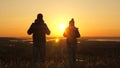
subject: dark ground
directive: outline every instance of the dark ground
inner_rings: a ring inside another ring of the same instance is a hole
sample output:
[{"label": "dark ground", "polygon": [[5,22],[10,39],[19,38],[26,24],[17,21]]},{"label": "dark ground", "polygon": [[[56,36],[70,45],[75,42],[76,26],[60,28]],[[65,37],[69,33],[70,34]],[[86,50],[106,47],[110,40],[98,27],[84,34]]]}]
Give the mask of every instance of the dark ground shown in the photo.
[{"label": "dark ground", "polygon": [[[79,68],[120,68],[120,42],[104,41],[81,41],[78,45],[78,47],[76,56],[76,63],[77,63],[76,67]],[[0,68],[33,68],[32,55],[32,45],[26,41],[22,41],[21,39],[11,38],[0,38]],[[50,41],[47,43],[46,60],[46,67],[49,68],[69,68],[68,57],[67,49],[66,47],[65,40],[60,40],[59,44],[54,41]]]}]

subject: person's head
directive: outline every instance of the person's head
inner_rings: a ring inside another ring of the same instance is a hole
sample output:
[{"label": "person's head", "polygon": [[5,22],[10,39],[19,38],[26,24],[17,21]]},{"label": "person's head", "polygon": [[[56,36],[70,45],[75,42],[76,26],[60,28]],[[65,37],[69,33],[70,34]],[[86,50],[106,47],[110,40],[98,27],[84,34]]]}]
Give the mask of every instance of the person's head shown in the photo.
[{"label": "person's head", "polygon": [[37,19],[43,19],[43,16],[40,12],[37,16]]},{"label": "person's head", "polygon": [[69,23],[69,26],[74,26],[74,22],[75,23],[73,18],[72,18]]},{"label": "person's head", "polygon": [[40,12],[37,16],[37,20],[36,18],[35,23],[44,23],[43,16]]}]

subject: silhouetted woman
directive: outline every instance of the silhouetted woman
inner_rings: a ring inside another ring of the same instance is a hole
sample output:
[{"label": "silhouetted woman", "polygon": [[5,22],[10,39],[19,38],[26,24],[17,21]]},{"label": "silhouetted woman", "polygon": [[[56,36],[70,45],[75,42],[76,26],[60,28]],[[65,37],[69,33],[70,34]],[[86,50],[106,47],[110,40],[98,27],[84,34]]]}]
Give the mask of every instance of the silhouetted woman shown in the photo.
[{"label": "silhouetted woman", "polygon": [[75,63],[76,59],[76,54],[77,42],[77,38],[80,37],[80,32],[79,34],[78,28],[76,28],[74,24],[75,24],[74,19],[71,19],[69,23],[69,25],[66,29],[63,35],[63,36],[67,38],[66,43],[67,41],[67,45],[69,57],[70,68],[75,68],[76,62]]},{"label": "silhouetted woman", "polygon": [[35,68],[37,68],[38,61],[39,62],[44,64],[45,62],[46,47],[46,34],[49,35],[50,33],[50,31],[46,24],[44,23],[43,16],[42,14],[38,14],[37,17],[37,18],[34,23],[33,22],[28,30],[28,34],[30,35],[33,34],[33,58],[34,56],[33,60],[35,65]]}]

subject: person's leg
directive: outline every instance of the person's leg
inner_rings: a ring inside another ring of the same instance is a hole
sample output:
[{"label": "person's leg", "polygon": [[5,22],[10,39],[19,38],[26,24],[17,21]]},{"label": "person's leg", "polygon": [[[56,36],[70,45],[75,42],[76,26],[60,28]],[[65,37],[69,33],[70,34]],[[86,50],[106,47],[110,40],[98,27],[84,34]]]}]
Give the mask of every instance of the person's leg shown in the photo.
[{"label": "person's leg", "polygon": [[68,48],[68,56],[70,67],[71,68],[73,67],[73,58],[72,55],[73,57],[73,52],[71,47],[69,45]]},{"label": "person's leg", "polygon": [[70,46],[68,46],[69,59],[70,66],[71,68],[75,68],[76,66],[76,52],[77,46],[74,44]]},{"label": "person's leg", "polygon": [[42,67],[44,68],[45,66],[46,53],[46,45],[41,44],[43,45],[40,46],[39,59],[41,60],[39,60],[41,64]]},{"label": "person's leg", "polygon": [[41,45],[40,52],[40,61],[44,63],[45,62],[46,54],[46,46],[44,44],[42,47]]},{"label": "person's leg", "polygon": [[77,48],[75,44],[72,51],[73,53],[72,52],[73,62],[73,68],[77,67],[76,66],[76,50]]},{"label": "person's leg", "polygon": [[34,68],[38,68],[38,50],[37,46],[33,46],[33,60]]},{"label": "person's leg", "polygon": [[33,62],[37,62],[37,58],[36,60],[37,57],[37,53],[36,48],[37,47],[33,46]]}]

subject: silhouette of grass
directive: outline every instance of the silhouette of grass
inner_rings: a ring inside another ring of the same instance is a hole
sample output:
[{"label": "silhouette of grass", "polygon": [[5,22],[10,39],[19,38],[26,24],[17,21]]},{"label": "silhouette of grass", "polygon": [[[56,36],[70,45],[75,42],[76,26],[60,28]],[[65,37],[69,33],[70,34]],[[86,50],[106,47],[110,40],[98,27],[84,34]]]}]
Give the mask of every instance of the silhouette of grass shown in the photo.
[{"label": "silhouette of grass", "polygon": [[[113,42],[93,41],[81,41],[78,45],[78,47],[76,56],[76,68],[120,68],[120,42]],[[32,51],[32,45],[25,41],[21,41],[20,39],[13,39],[10,42],[11,38],[6,38],[8,39],[0,39],[0,68],[33,68]],[[68,56],[67,52],[67,48],[65,42],[65,40],[60,40],[59,44],[54,41],[51,41],[47,42],[46,53],[46,68],[69,68]],[[39,62],[39,68],[41,68],[41,64]]]}]

